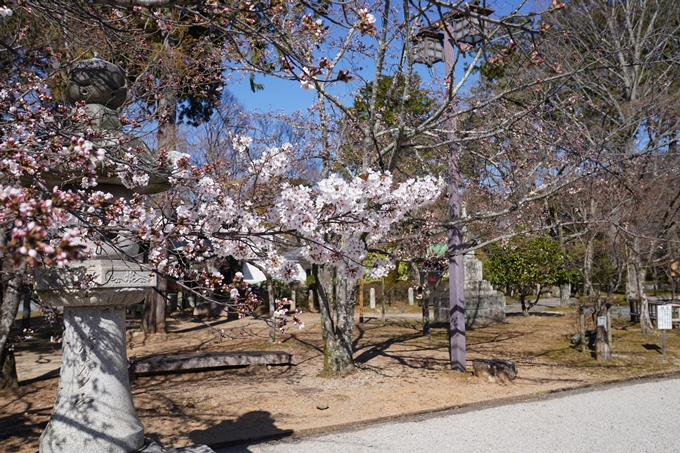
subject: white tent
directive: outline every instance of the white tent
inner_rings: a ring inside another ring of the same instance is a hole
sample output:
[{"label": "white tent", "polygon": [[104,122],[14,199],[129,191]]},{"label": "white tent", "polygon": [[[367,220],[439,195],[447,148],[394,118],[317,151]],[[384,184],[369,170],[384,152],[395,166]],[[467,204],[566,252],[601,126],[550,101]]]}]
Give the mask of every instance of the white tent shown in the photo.
[{"label": "white tent", "polygon": [[[249,284],[252,285],[260,283],[266,281],[266,277],[261,271],[251,264],[244,262],[242,268],[242,272],[244,276],[244,281]],[[303,284],[306,282],[307,275],[303,267],[299,263],[295,263],[297,272],[293,279]],[[257,263],[261,265],[260,261],[256,261]]]}]

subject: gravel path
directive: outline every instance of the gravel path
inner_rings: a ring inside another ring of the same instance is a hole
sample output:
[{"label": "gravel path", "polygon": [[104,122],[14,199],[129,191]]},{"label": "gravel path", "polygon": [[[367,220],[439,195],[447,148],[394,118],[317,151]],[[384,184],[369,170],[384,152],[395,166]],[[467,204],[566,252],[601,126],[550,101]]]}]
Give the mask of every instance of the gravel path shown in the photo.
[{"label": "gravel path", "polygon": [[680,379],[668,379],[592,390],[569,392],[542,400],[461,411],[403,422],[386,423],[344,432],[301,438],[294,438],[217,450],[218,453],[272,452],[283,453],[383,452],[387,453],[416,452],[532,453],[589,452],[680,452]]}]

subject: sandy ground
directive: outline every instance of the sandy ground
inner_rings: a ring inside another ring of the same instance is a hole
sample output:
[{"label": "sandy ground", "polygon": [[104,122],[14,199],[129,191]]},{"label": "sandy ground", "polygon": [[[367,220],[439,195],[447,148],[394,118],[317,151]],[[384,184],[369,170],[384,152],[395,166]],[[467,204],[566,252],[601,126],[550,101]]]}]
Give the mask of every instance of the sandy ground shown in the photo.
[{"label": "sandy ground", "polygon": [[[668,355],[659,354],[660,335],[641,336],[638,327],[621,318],[614,320],[614,360],[608,364],[599,364],[587,353],[582,353],[569,342],[570,336],[579,329],[576,314],[550,311],[527,317],[509,315],[506,323],[476,328],[467,332],[468,371],[474,358],[497,358],[515,361],[519,376],[509,385],[490,383],[471,374],[454,372],[449,369],[446,332],[444,328],[434,328],[432,338],[422,337],[418,315],[407,308],[390,310],[387,323],[381,324],[379,312],[367,312],[366,322],[355,327],[357,372],[342,378],[320,377],[323,361],[318,314],[304,313],[305,329],[279,334],[275,344],[267,343],[267,326],[255,320],[211,321],[212,328],[224,330],[228,338],[221,338],[215,330],[190,317],[180,317],[168,323],[169,334],[146,337],[132,321],[128,334],[128,356],[139,358],[159,354],[220,351],[279,350],[294,354],[294,365],[278,367],[253,366],[244,368],[138,377],[131,385],[134,402],[147,436],[165,447],[178,447],[196,444],[219,446],[265,437],[283,437],[476,404],[523,397],[653,374],[680,371],[680,335],[678,330],[668,331]],[[53,343],[24,344],[17,352],[17,367],[21,385],[20,393],[0,395],[0,452],[37,452],[39,436],[49,418],[57,389],[60,351]]]}]

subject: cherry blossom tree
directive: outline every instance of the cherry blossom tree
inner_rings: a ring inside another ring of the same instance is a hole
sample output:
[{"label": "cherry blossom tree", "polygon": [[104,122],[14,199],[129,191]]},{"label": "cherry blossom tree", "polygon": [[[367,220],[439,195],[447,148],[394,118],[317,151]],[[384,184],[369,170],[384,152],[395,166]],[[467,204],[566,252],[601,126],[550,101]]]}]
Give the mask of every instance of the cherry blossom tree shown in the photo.
[{"label": "cherry blossom tree", "polygon": [[[577,76],[597,63],[568,65],[541,53],[540,41],[556,27],[547,19],[561,15],[568,5],[554,3],[541,12],[522,13],[521,5],[503,17],[485,17],[465,4],[362,2],[317,5],[297,2],[196,2],[161,0],[70,2],[47,0],[2,9],[4,35],[3,92],[3,188],[7,193],[4,227],[17,239],[5,241],[4,258],[10,263],[25,261],[27,266],[65,264],[86,255],[85,240],[107,242],[109,233],[148,243],[150,267],[167,278],[193,285],[199,293],[225,288],[224,276],[194,269],[188,273],[181,263],[204,261],[213,257],[260,257],[272,276],[288,280],[294,270],[281,254],[295,247],[311,263],[319,296],[326,349],[325,371],[341,374],[352,370],[352,335],[355,283],[365,270],[379,276],[391,268],[383,244],[403,238],[403,223],[433,225],[431,234],[466,226],[469,240],[461,253],[528,231],[556,228],[546,220],[545,203],[584,190],[580,182],[602,175],[612,156],[592,143],[589,125],[580,118],[583,94],[573,90]],[[309,118],[290,118],[296,139],[269,141],[232,121],[201,159],[171,158],[166,148],[155,150],[150,161],[139,152],[111,145],[101,133],[86,126],[92,122],[83,109],[60,106],[65,67],[94,52],[130,68],[132,98],[123,108],[126,131],[144,135],[164,125],[148,108],[159,89],[159,70],[176,65],[178,76],[166,84],[178,93],[191,93],[201,106],[215,95],[224,77],[248,77],[254,90],[260,89],[260,73],[298,82],[300,89],[315,90],[318,99]],[[475,49],[459,41],[455,64],[419,85],[412,42],[420,28],[450,19],[450,11],[484,21],[482,44]],[[442,191],[441,164],[451,149],[460,165],[459,184],[469,215],[453,218],[425,213],[422,209],[436,202]],[[169,168],[174,191],[160,196],[139,195],[126,202],[96,187],[102,176],[112,174],[140,193],[153,181],[153,167]],[[475,72],[480,69],[502,81],[466,93]],[[426,90],[433,107],[419,116],[408,105]],[[51,188],[44,177],[58,167],[69,183]],[[385,258],[364,269],[364,258],[375,248]],[[44,206],[45,215],[27,217],[26,205]],[[361,111],[349,105],[357,94],[364,93]],[[230,155],[230,166],[206,157]],[[379,101],[379,92],[391,93],[389,103]],[[197,44],[184,52],[180,42]],[[39,21],[49,33],[36,33]],[[466,68],[456,79],[455,66]]]}]

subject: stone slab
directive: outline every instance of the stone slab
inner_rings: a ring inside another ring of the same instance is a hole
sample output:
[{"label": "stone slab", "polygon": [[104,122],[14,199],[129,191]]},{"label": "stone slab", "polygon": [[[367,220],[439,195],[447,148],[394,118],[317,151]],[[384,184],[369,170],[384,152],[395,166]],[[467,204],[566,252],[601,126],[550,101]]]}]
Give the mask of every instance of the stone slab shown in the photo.
[{"label": "stone slab", "polygon": [[[490,293],[480,293],[466,290],[464,294],[465,300],[465,321],[467,327],[494,322],[504,322],[506,304],[505,297],[500,292],[494,291]],[[448,323],[449,317],[449,291],[443,291],[433,296],[433,305],[435,306],[434,323]]]},{"label": "stone slab", "polygon": [[98,259],[94,260],[88,260],[66,267],[48,267],[36,269],[36,291],[55,290],[60,290],[65,287],[72,287],[74,277],[82,282],[86,274],[94,275],[92,282],[95,288],[102,287],[109,289],[136,287],[148,287],[152,288],[156,286],[156,276],[143,266],[138,263],[114,259]]},{"label": "stone slab", "polygon": [[[143,267],[139,263],[107,259],[85,261],[66,267],[48,267],[36,269],[35,276],[35,284],[36,292],[43,302],[55,306],[84,306],[107,305],[125,305],[138,302],[146,296],[156,285],[156,276]],[[85,280],[88,276],[92,277],[92,285],[87,289],[79,289],[76,284]]]},{"label": "stone slab", "polygon": [[215,453],[213,449],[205,445],[189,446],[188,447],[174,448],[163,449],[156,443],[147,439],[144,447],[136,452],[134,453]]},{"label": "stone slab", "polygon": [[252,352],[231,352],[173,355],[160,355],[137,360],[132,363],[129,370],[130,374],[139,375],[176,371],[203,370],[217,368],[257,365],[291,365],[293,360],[293,355],[280,351],[254,351]]},{"label": "stone slab", "polygon": [[167,453],[215,453],[214,450],[205,445],[200,445],[198,446],[192,446],[175,449],[173,448],[167,449]]}]

